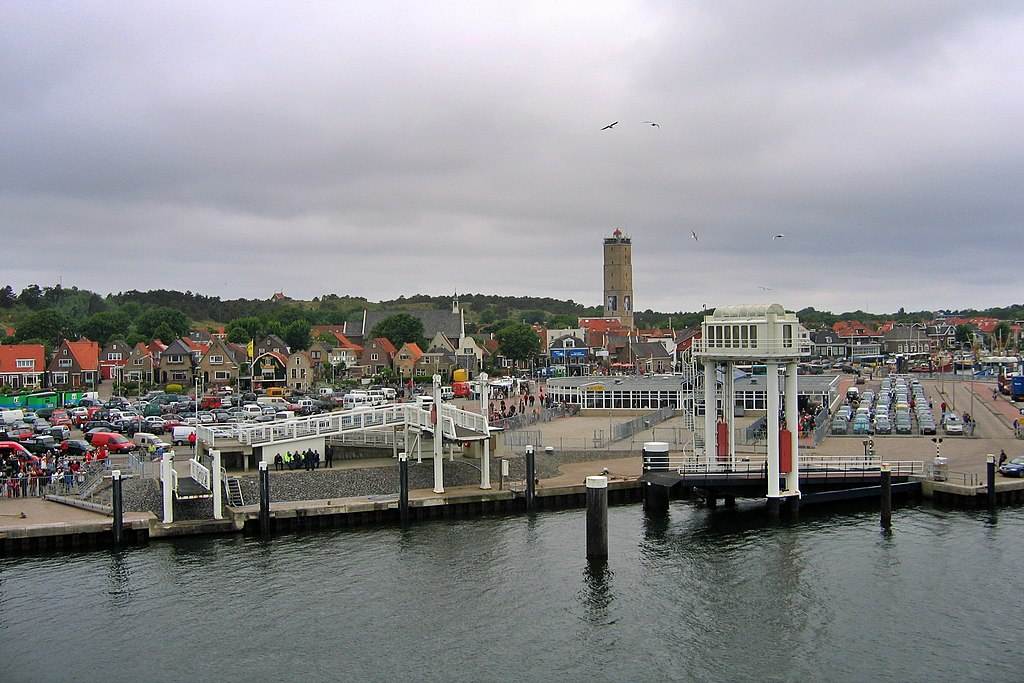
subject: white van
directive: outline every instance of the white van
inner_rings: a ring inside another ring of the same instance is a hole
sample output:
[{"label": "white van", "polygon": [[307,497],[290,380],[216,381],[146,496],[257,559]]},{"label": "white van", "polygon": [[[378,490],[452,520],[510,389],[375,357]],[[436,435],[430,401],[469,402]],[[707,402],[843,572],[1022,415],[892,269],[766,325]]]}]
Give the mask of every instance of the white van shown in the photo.
[{"label": "white van", "polygon": [[4,410],[0,411],[0,422],[7,424],[11,424],[22,421],[24,417],[24,411],[17,409],[12,410]]},{"label": "white van", "polygon": [[283,411],[278,411],[275,415],[275,420],[282,420],[291,419],[295,417],[295,412],[288,410]]},{"label": "white van", "polygon": [[134,442],[143,450],[148,450],[148,448],[151,444],[157,448],[163,446],[165,449],[170,448],[170,444],[168,444],[161,438],[151,433],[145,432],[136,432],[132,437]]},{"label": "white van", "polygon": [[375,406],[386,404],[387,400],[383,391],[373,390],[369,391],[367,395],[370,405]]},{"label": "white van", "polygon": [[244,418],[248,420],[252,420],[262,415],[262,409],[259,405],[250,403],[240,407]]},{"label": "white van", "polygon": [[326,397],[331,396],[334,392],[333,388],[327,387],[320,387],[318,390],[318,394],[322,397]]},{"label": "white van", "polygon": [[359,391],[354,391],[344,396],[343,406],[348,409],[369,406],[370,404],[370,400],[367,392]]},{"label": "white van", "polygon": [[189,439],[192,434],[195,434],[196,428],[193,426],[180,425],[173,427],[171,437],[172,443],[175,445],[184,445],[189,443]]},{"label": "white van", "polygon": [[380,390],[384,395],[385,399],[388,401],[394,401],[397,397],[397,391],[393,388],[387,387]]},{"label": "white van", "polygon": [[454,389],[450,386],[441,386],[440,392],[442,400],[453,400],[455,396],[454,395]]}]

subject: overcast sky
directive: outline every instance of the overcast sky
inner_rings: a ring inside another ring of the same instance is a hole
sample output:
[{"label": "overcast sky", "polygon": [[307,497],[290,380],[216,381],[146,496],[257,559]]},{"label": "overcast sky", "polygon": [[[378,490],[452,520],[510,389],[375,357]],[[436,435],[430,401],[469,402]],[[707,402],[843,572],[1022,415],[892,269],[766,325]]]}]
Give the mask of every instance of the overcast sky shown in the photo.
[{"label": "overcast sky", "polygon": [[457,291],[569,298],[594,306],[602,301],[602,238],[618,226],[633,237],[635,308],[669,311],[770,299],[795,308],[892,310],[1020,303],[1024,201],[1024,4],[1018,2],[606,2],[355,3],[11,2],[0,3],[0,226],[4,284],[72,284],[102,292],[154,288],[188,289],[225,297],[268,298],[276,289],[301,299],[327,292],[380,298]]}]

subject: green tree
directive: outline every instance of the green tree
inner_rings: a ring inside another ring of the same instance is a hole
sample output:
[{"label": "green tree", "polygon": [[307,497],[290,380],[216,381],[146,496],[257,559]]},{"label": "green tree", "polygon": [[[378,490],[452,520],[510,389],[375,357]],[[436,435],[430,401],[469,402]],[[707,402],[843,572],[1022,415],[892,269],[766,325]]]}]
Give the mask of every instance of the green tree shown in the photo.
[{"label": "green tree", "polygon": [[179,335],[165,322],[161,322],[149,338],[161,340],[164,344],[169,344],[174,340],[183,335]]},{"label": "green tree", "polygon": [[535,309],[523,311],[521,316],[524,322],[530,324],[542,323],[546,320],[547,316],[543,310]]},{"label": "green tree", "polygon": [[0,308],[10,308],[14,306],[17,300],[17,298],[12,287],[8,285],[0,289]]},{"label": "green tree", "polygon": [[119,312],[107,311],[93,314],[85,320],[81,328],[82,334],[90,339],[95,340],[102,346],[112,339],[125,336],[128,332],[129,322],[128,317]]},{"label": "green tree", "polygon": [[553,329],[563,329],[576,328],[578,324],[578,318],[564,314],[556,314],[558,315],[553,315],[548,319],[547,326]]},{"label": "green tree", "polygon": [[426,343],[424,339],[424,330],[422,322],[417,318],[409,314],[400,313],[381,320],[371,331],[371,337],[383,337],[389,339],[397,348],[408,342],[413,342],[425,349]]},{"label": "green tree", "polygon": [[162,335],[157,332],[158,328],[165,326],[171,330],[170,339],[182,337],[188,334],[190,325],[187,317],[180,311],[167,307],[155,307],[147,310],[139,316],[135,322],[136,328],[140,334],[148,338],[160,338],[166,341]]},{"label": "green tree", "polygon": [[228,336],[228,341],[240,344],[245,344],[261,335],[264,327],[264,323],[260,318],[253,316],[247,316],[231,321],[226,327],[226,332]]},{"label": "green tree", "polygon": [[23,289],[18,296],[18,303],[32,309],[36,309],[42,302],[42,289],[36,284],[32,284]]},{"label": "green tree", "polygon": [[298,319],[285,326],[283,330],[283,339],[292,351],[308,349],[311,343],[311,327],[308,321],[302,319]]},{"label": "green tree", "polygon": [[16,336],[19,341],[26,341],[30,339],[39,339],[48,340],[50,344],[56,344],[60,339],[72,336],[71,324],[66,317],[58,311],[53,309],[44,309],[32,313],[18,325]]},{"label": "green tree", "polygon": [[500,347],[501,353],[508,358],[518,361],[524,361],[532,358],[538,354],[540,349],[540,339],[529,325],[522,323],[512,323],[500,329],[496,334]]}]

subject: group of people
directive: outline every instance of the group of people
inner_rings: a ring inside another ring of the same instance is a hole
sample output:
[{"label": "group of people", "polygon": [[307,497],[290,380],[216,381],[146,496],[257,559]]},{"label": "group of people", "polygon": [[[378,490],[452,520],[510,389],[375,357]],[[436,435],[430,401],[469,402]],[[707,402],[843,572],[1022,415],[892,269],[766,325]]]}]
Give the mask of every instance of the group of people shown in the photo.
[{"label": "group of people", "polygon": [[[307,449],[304,451],[287,451],[283,454],[277,454],[274,459],[275,470],[281,471],[285,469],[294,470],[303,469],[307,471],[312,471],[321,467],[321,456],[318,450]],[[329,447],[326,451],[327,457],[325,467],[333,467],[333,451]]]},{"label": "group of people", "polygon": [[546,396],[542,386],[537,394],[531,393],[529,383],[523,382],[518,394],[511,392],[507,393],[502,389],[496,389],[492,391],[492,398],[489,402],[489,415],[491,420],[498,420],[512,418],[518,415],[525,415],[528,411],[537,413],[542,408],[550,408],[552,403],[550,396]]},{"label": "group of people", "polygon": [[12,454],[0,457],[0,494],[9,497],[24,497],[44,495],[48,493],[68,493],[72,491],[79,476],[90,465],[73,458],[47,453],[36,459],[20,459],[17,455]]}]

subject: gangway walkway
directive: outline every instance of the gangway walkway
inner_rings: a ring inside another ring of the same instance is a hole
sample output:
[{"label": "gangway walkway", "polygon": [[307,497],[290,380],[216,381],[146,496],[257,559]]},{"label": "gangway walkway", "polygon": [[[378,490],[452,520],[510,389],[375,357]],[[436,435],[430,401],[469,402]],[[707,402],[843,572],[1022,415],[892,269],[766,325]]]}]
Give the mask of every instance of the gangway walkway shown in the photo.
[{"label": "gangway walkway", "polygon": [[[171,486],[175,499],[180,500],[191,500],[208,498],[212,497],[210,469],[193,458],[189,462],[189,476],[180,476],[175,469],[170,468]],[[165,468],[160,468],[160,480],[163,484],[165,477]]]},{"label": "gangway walkway", "polygon": [[[247,447],[264,446],[318,437],[326,437],[370,431],[401,428],[431,434],[434,427],[431,411],[414,404],[397,404],[359,409],[258,423],[243,423],[227,425],[199,425],[196,430],[197,438],[210,448],[215,448],[220,444],[233,441]],[[459,409],[443,402],[440,407],[440,421],[443,438],[453,441],[476,441],[488,439],[489,433],[486,417],[478,413]]]}]

